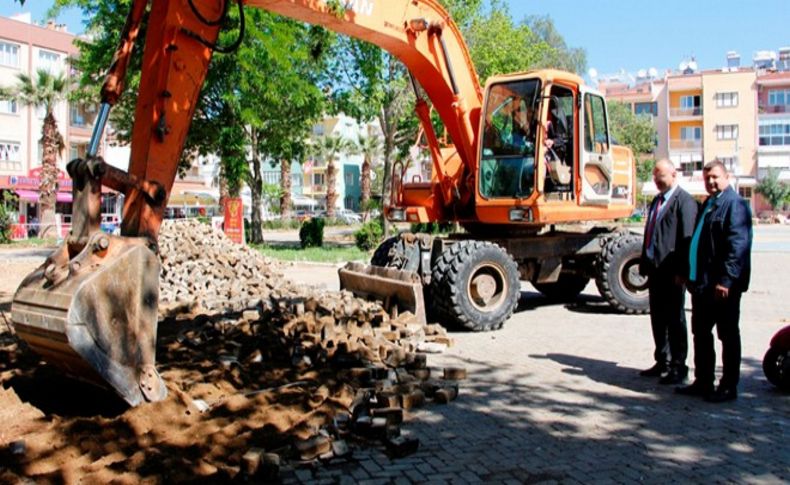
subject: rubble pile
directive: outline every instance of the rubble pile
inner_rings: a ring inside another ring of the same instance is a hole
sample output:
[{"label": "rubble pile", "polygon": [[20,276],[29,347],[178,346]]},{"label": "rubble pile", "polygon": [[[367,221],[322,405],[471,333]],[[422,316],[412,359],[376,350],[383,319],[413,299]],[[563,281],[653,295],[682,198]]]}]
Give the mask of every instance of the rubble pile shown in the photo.
[{"label": "rubble pile", "polygon": [[261,300],[267,300],[271,291],[276,288],[291,284],[283,279],[281,265],[251,248],[231,243],[220,231],[193,219],[177,221],[164,220],[160,229],[159,244],[161,265],[160,280],[160,315],[165,316],[186,312],[202,312],[239,311],[257,306]]},{"label": "rubble pile", "polygon": [[409,312],[391,319],[377,303],[360,300],[347,291],[332,292],[294,283],[284,277],[282,265],[263,256],[255,250],[232,243],[220,232],[197,220],[164,221],[160,235],[160,254],[162,265],[160,283],[160,315],[173,317],[185,313],[190,315],[240,313],[248,320],[258,315],[283,332],[289,338],[299,342],[294,347],[295,354],[316,351],[312,358],[325,359],[338,353],[348,359],[362,359],[368,363],[382,363],[393,367],[401,364],[406,352],[441,352],[453,343],[441,325],[420,325]]},{"label": "rubble pile", "polygon": [[[0,404],[16,408],[17,421],[6,423],[5,448],[0,444],[0,482],[18,482],[27,478],[47,482],[183,482],[274,481],[294,471],[294,467],[335,459],[342,466],[359,446],[380,446],[393,458],[416,452],[420,442],[402,428],[408,412],[430,403],[447,404],[459,395],[458,381],[467,377],[465,368],[430,368],[426,353],[440,352],[454,343],[441,325],[420,325],[410,312],[391,317],[379,304],[358,299],[348,292],[332,292],[295,284],[283,276],[283,267],[250,249],[236,246],[208,226],[196,222],[164,223],[160,238],[162,264],[160,305],[168,307],[159,323],[157,366],[169,390],[166,400],[114,411],[107,394],[86,395],[89,389],[71,390],[76,386],[15,342],[0,346],[0,388],[28,382],[17,395],[0,393]],[[108,408],[85,414],[85,402],[106,403]],[[44,413],[25,405],[24,401],[35,403]]]}]

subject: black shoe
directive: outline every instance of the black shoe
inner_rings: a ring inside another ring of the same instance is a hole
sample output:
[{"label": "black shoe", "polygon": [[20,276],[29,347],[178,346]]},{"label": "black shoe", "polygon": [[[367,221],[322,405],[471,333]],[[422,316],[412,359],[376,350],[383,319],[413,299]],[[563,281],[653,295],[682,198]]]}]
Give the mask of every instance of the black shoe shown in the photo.
[{"label": "black shoe", "polygon": [[659,380],[659,384],[666,385],[676,385],[683,384],[686,380],[688,373],[688,368],[671,368],[669,372]]},{"label": "black shoe", "polygon": [[708,385],[702,384],[695,380],[692,384],[685,386],[677,387],[674,392],[681,395],[702,397],[704,398],[712,394],[714,390],[713,385]]},{"label": "black shoe", "polygon": [[716,390],[705,397],[705,401],[713,403],[721,403],[738,399],[737,398],[737,389],[734,387],[725,387],[719,386]]},{"label": "black shoe", "polygon": [[645,377],[658,377],[667,371],[667,365],[660,363],[656,363],[655,365],[648,369],[639,372],[639,375]]}]

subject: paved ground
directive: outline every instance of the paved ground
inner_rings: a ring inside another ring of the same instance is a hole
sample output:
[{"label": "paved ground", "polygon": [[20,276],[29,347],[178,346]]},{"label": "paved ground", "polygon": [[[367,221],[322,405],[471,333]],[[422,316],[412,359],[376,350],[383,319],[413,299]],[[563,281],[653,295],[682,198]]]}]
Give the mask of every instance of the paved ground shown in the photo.
[{"label": "paved ground", "polygon": [[[502,331],[484,334],[455,333],[456,346],[441,356],[431,356],[431,365],[464,365],[471,372],[458,400],[449,406],[427,408],[411,414],[407,429],[422,442],[418,454],[392,461],[380,450],[357,451],[353,461],[312,470],[303,468],[285,477],[287,482],[404,483],[408,482],[617,483],[645,482],[746,483],[787,483],[790,479],[790,396],[779,393],[765,381],[760,363],[772,333],[790,322],[790,294],[784,273],[790,266],[790,227],[757,227],[754,250],[754,278],[752,290],[743,298],[742,325],[744,353],[741,396],[735,403],[715,405],[673,394],[673,389],[637,375],[638,370],[651,365],[652,345],[648,317],[611,314],[590,284],[579,306],[550,305],[528,285],[524,285],[519,310]],[[296,267],[292,277],[334,285],[334,268],[314,267],[304,271]]]},{"label": "paved ground", "polygon": [[[648,316],[625,316],[611,313],[591,284],[578,305],[550,305],[528,285],[524,285],[518,311],[501,331],[483,334],[455,333],[456,345],[444,354],[430,357],[431,366],[463,365],[471,376],[462,385],[460,398],[449,406],[433,406],[410,414],[405,429],[422,441],[417,454],[392,461],[379,449],[357,450],[352,460],[312,469],[298,469],[285,474],[285,482],[398,483],[417,482],[596,483],[665,482],[724,483],[790,483],[790,396],[776,391],[765,381],[760,363],[772,333],[790,322],[790,293],[784,273],[790,268],[790,227],[758,227],[755,234],[753,283],[742,304],[743,373],[740,398],[733,403],[715,405],[673,394],[673,389],[636,375],[639,369],[651,365],[652,346]],[[295,265],[287,273],[294,279],[336,287],[336,267]],[[36,256],[0,252],[0,264],[33,264]]]}]

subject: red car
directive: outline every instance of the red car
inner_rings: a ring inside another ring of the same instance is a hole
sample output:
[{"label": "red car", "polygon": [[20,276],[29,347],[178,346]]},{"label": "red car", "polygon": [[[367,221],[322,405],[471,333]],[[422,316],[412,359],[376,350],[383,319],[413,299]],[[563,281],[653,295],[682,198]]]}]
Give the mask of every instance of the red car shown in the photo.
[{"label": "red car", "polygon": [[786,392],[790,392],[790,326],[786,326],[775,334],[771,340],[770,346],[763,359],[763,369],[768,381]]}]

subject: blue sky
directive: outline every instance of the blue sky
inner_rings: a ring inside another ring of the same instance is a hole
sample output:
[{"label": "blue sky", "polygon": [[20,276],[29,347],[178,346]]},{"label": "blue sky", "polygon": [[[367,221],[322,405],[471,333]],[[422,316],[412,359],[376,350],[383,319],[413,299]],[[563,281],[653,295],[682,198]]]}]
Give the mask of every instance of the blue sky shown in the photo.
[{"label": "blue sky", "polygon": [[[550,15],[568,44],[573,47],[582,47],[587,51],[588,67],[594,68],[601,74],[613,74],[623,69],[631,73],[654,66],[660,72],[668,68],[676,69],[680,62],[694,55],[701,69],[718,68],[724,66],[726,51],[735,50],[741,54],[743,64],[750,65],[754,52],[760,50],[773,50],[790,45],[790,0],[664,0],[648,2],[637,0],[506,0],[515,19],[519,20],[529,15]],[[0,0],[0,15],[7,16],[23,11],[32,12],[34,21],[42,21],[48,7],[53,3],[49,0],[27,0],[24,9],[12,0]],[[67,24],[70,32],[78,33],[82,31],[80,11],[72,9],[63,14],[57,21]]]}]

